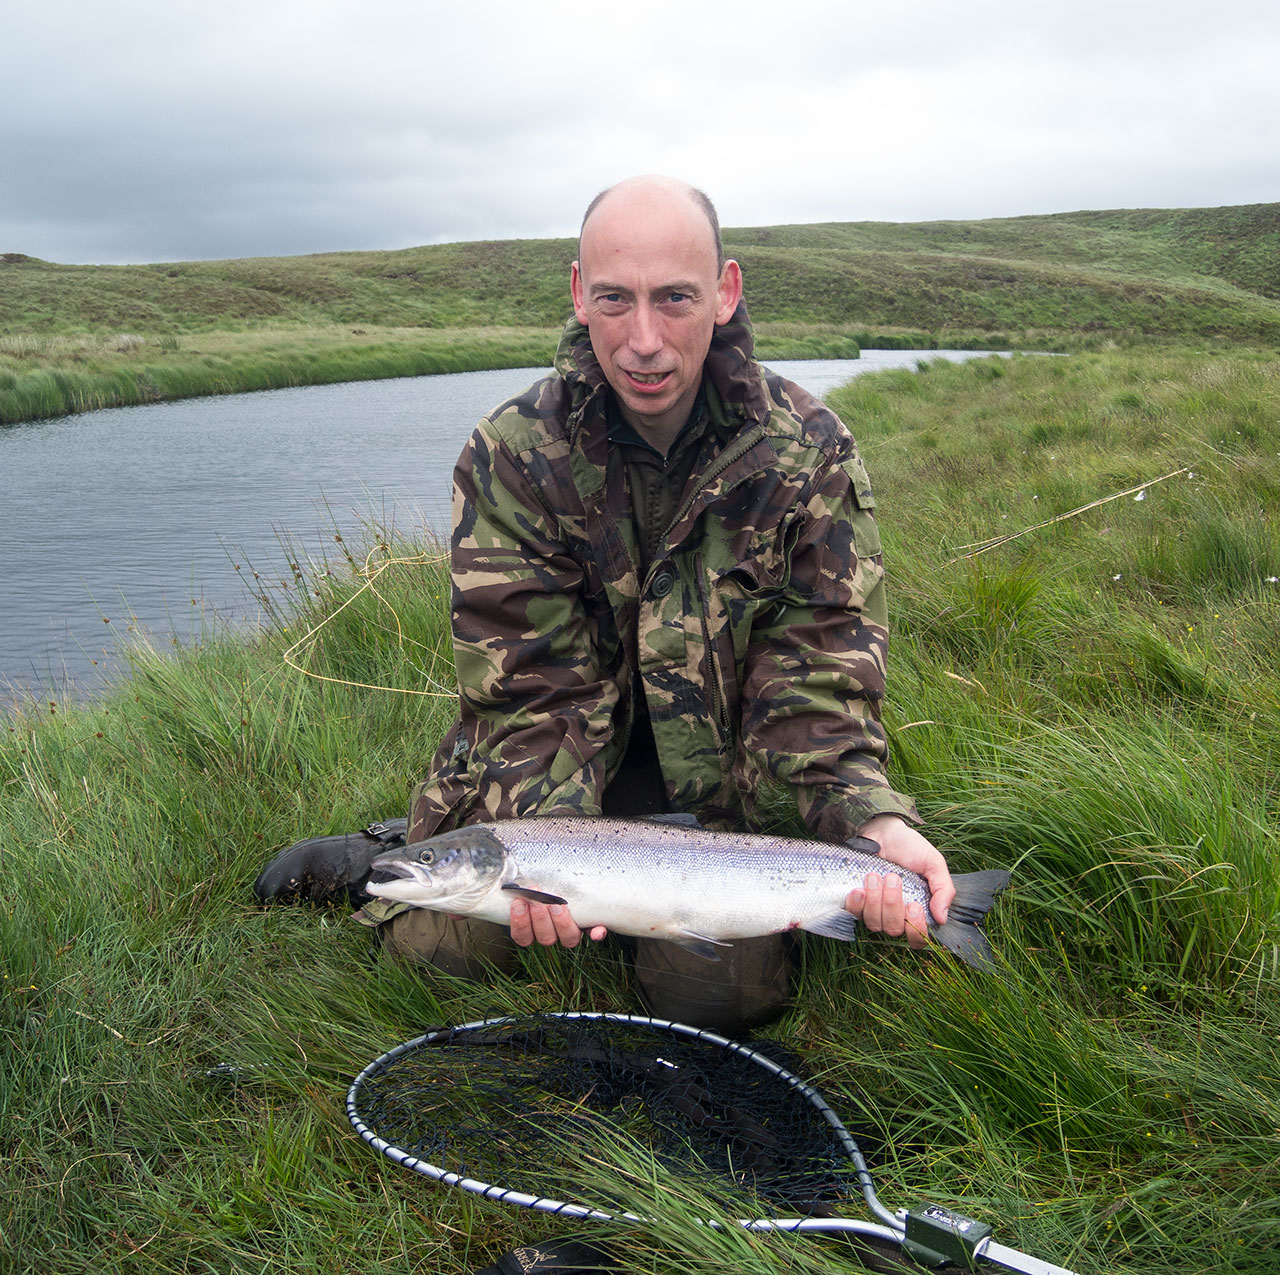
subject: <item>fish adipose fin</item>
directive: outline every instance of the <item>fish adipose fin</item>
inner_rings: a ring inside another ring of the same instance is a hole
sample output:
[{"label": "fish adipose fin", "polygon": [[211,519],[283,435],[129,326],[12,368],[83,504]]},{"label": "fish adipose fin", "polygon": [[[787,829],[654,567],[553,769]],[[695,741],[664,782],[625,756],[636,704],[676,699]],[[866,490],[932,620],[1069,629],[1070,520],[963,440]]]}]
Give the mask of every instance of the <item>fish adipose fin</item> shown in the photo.
[{"label": "fish adipose fin", "polygon": [[855,941],[857,937],[858,923],[855,917],[846,910],[842,909],[830,915],[802,926],[806,931],[834,939],[847,942]]},{"label": "fish adipose fin", "polygon": [[566,904],[567,900],[560,896],[528,887],[518,882],[509,882],[502,885],[501,889],[531,901],[552,905]]},{"label": "fish adipose fin", "polygon": [[994,966],[994,955],[986,937],[979,927],[994,903],[995,895],[1007,887],[1010,880],[1009,872],[1002,870],[986,870],[953,877],[956,894],[948,910],[948,921],[942,925],[931,924],[930,931],[934,937],[968,964],[981,969]]}]

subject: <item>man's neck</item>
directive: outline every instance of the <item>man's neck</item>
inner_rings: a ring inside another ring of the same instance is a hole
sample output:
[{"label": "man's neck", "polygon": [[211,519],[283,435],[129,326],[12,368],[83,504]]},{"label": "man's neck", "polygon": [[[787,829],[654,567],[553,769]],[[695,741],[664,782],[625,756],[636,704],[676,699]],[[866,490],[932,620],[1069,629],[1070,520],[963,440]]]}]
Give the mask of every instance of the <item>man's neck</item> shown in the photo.
[{"label": "man's neck", "polygon": [[641,415],[631,411],[618,400],[617,405],[621,417],[629,424],[639,437],[661,455],[667,457],[672,446],[687,424],[699,401],[699,384],[687,401],[658,417]]}]

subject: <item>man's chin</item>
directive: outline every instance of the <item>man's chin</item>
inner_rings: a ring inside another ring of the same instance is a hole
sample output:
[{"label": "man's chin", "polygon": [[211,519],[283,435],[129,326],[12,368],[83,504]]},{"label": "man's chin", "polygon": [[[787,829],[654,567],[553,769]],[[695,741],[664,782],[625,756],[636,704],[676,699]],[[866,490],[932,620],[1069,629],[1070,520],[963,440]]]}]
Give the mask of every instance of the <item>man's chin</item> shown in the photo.
[{"label": "man's chin", "polygon": [[675,397],[669,393],[657,394],[638,394],[629,389],[621,398],[628,410],[637,415],[644,417],[655,417],[664,415],[675,406]]}]

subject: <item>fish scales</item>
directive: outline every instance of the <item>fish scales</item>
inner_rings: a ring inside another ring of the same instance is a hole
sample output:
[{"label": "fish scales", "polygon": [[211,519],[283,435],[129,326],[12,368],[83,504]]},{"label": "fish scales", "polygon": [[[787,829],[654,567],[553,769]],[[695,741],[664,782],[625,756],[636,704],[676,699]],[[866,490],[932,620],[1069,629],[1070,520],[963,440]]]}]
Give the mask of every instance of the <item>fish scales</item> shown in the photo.
[{"label": "fish scales", "polygon": [[[798,927],[811,918],[841,910],[844,898],[871,871],[883,871],[885,865],[874,856],[823,843],[687,829],[658,822],[549,818],[542,820],[511,821],[491,826],[495,835],[520,864],[530,883],[566,899],[579,925],[604,924],[628,933],[657,931],[667,925],[725,940]],[[914,876],[903,884],[909,897],[927,903],[929,893],[921,878]]]},{"label": "fish scales", "polygon": [[[902,878],[905,899],[927,905],[931,894],[924,878],[848,846],[791,838],[707,830],[685,820],[545,816],[469,826],[382,854],[373,861],[375,876],[366,887],[371,894],[449,913],[507,923],[513,896],[566,904],[575,922],[584,930],[600,924],[617,933],[665,938],[715,960],[717,946],[736,940],[798,928],[848,942],[856,936],[856,920],[844,909],[845,896],[871,873],[894,872]],[[977,925],[1009,878],[1006,872],[986,872],[956,876],[957,897],[945,926],[929,920],[932,934],[974,965],[990,960],[990,948]]]}]

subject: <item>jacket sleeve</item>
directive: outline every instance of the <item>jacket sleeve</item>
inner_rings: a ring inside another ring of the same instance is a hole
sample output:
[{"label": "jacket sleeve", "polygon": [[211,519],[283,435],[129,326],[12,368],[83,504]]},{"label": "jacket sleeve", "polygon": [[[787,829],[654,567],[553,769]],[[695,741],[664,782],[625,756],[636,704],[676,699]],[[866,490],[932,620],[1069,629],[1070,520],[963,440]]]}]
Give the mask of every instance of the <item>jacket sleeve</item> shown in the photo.
[{"label": "jacket sleeve", "polygon": [[478,800],[472,819],[515,817],[552,810],[596,815],[605,780],[603,756],[619,694],[615,680],[600,668],[583,597],[584,575],[518,459],[484,422],[475,432],[455,471],[452,546],[454,656],[461,703],[453,760],[466,770],[466,785]]},{"label": "jacket sleeve", "polygon": [[800,811],[809,828],[822,839],[841,842],[877,813],[895,813],[915,823],[920,820],[910,799],[894,791],[887,778],[888,742],[879,717],[885,689],[888,632],[883,563],[870,485],[860,458],[854,455],[820,469],[807,501],[782,547],[781,588],[753,626],[742,677],[743,743],[748,764],[793,787]]}]

